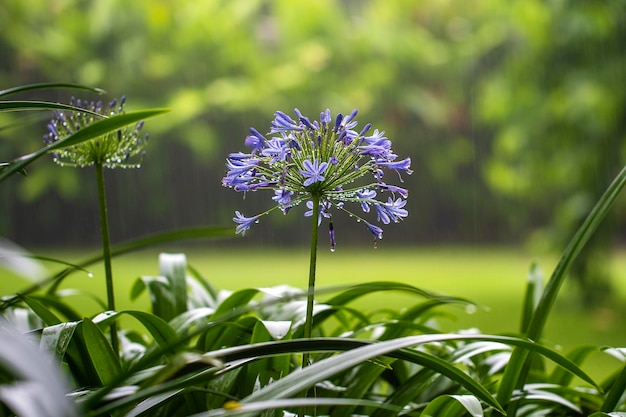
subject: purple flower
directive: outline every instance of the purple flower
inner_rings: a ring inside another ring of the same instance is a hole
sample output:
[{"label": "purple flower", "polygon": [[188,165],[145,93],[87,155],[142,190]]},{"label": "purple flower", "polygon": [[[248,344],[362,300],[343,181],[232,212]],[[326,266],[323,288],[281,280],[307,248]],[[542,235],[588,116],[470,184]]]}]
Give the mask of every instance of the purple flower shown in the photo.
[{"label": "purple flower", "polygon": [[320,163],[318,159],[316,159],[312,162],[308,160],[304,160],[302,164],[304,169],[299,171],[305,179],[306,178],[303,184],[305,188],[316,182],[321,182],[326,178],[322,175],[326,170],[328,166],[327,162]]},{"label": "purple flower", "polygon": [[405,200],[408,196],[408,190],[405,189],[397,186],[385,184],[386,183],[381,183],[377,185],[379,186],[378,187],[384,191],[389,191],[393,193],[397,193],[401,195]]},{"label": "purple flower", "polygon": [[[326,218],[330,218],[331,216],[329,212],[330,207],[330,203],[320,203],[320,208],[318,218],[318,225],[321,224],[322,217]],[[313,202],[311,201],[307,201],[306,206],[308,209],[304,214],[305,217],[311,217],[313,214]]]},{"label": "purple flower", "polygon": [[387,141],[388,140],[384,135],[385,131],[379,131],[376,128],[371,136],[365,136],[362,138],[365,143],[372,145],[378,144],[383,141]]},{"label": "purple flower", "polygon": [[275,195],[276,196],[272,197],[272,200],[276,201],[283,210],[284,211],[290,207],[291,203],[291,198],[295,192],[282,189],[278,189],[280,190],[274,190]]},{"label": "purple flower", "polygon": [[266,147],[261,151],[261,155],[266,156],[271,156],[270,163],[273,163],[279,161],[285,161],[289,152],[289,148],[287,147],[283,138],[273,138],[266,142]]},{"label": "purple flower", "polygon": [[326,111],[320,113],[320,122],[324,131],[326,130],[327,126],[332,120],[331,113],[329,109],[324,110]]},{"label": "purple flower", "polygon": [[275,118],[271,125],[271,129],[270,133],[284,132],[295,131],[300,131],[304,128],[298,124],[286,114],[278,110],[275,114]]},{"label": "purple flower", "polygon": [[366,225],[368,229],[375,237],[375,239],[381,240],[383,236],[383,229],[379,227],[368,222],[365,222]]},{"label": "purple flower", "polygon": [[238,153],[233,153],[229,154],[228,159],[231,160],[244,160],[252,158],[252,155],[241,152],[236,152]]},{"label": "purple flower", "polygon": [[378,159],[386,159],[390,150],[391,143],[389,140],[388,143],[365,145],[359,147],[361,154],[369,156]]},{"label": "purple flower", "polygon": [[246,159],[229,159],[226,165],[229,171],[226,178],[233,179],[237,177],[242,175],[246,175],[258,165],[260,161],[254,158],[250,158]]},{"label": "purple flower", "polygon": [[236,232],[237,234],[241,233],[243,237],[248,229],[249,230],[252,224],[258,222],[259,216],[254,216],[248,218],[242,215],[239,211],[235,211],[236,218],[235,216],[232,220],[239,225],[236,228]]},{"label": "purple flower", "polygon": [[408,211],[403,208],[406,204],[406,200],[399,198],[394,201],[390,196],[387,203],[373,204],[377,212],[378,220],[385,224],[388,224],[392,221],[396,223],[408,216]]},{"label": "purple flower", "polygon": [[312,130],[316,130],[318,128],[313,124],[312,124],[308,118],[302,115],[300,111],[296,108],[294,111],[298,117],[299,120],[308,128]]},{"label": "purple flower", "polygon": [[410,157],[400,161],[384,161],[378,160],[376,161],[378,166],[404,172],[411,174],[412,172],[410,169],[411,161]]},{"label": "purple flower", "polygon": [[363,212],[367,213],[370,211],[370,207],[371,201],[375,198],[377,193],[373,190],[368,189],[364,189],[362,190],[358,190],[356,194],[358,198],[362,208]]},{"label": "purple flower", "polygon": [[[405,207],[408,190],[382,181],[384,172],[388,170],[410,174],[410,158],[399,160],[392,150],[392,143],[382,132],[368,124],[358,130],[357,109],[345,116],[339,112],[334,119],[329,109],[320,113],[319,121],[312,121],[295,108],[295,119],[280,111],[275,112],[267,137],[252,128],[245,141],[247,147],[252,148],[249,153],[237,152],[229,154],[226,164],[227,171],[222,180],[223,185],[241,192],[249,192],[264,189],[273,190],[272,202],[276,205],[255,217],[248,218],[236,212],[237,233],[244,234],[259,217],[276,209],[286,213],[305,201],[308,208],[304,214],[310,217],[313,213],[313,201],[320,201],[318,224],[325,218],[331,219],[333,211],[343,212],[363,223],[378,240],[382,237],[382,229],[363,217],[374,210],[378,222],[385,224],[402,220],[409,214]],[[363,214],[358,215],[351,211],[350,204],[361,207]],[[392,196],[386,201],[379,200],[381,192],[390,192]],[[335,241],[335,228],[329,231],[332,247]]]},{"label": "purple flower", "polygon": [[254,128],[250,128],[251,135],[247,136],[245,140],[245,145],[253,148],[253,153],[258,151],[262,149],[265,142],[266,138],[255,129]]},{"label": "purple flower", "polygon": [[341,126],[347,129],[356,126],[356,121],[353,122],[353,120],[356,116],[358,114],[358,110],[354,109],[351,113],[351,114],[343,118],[341,122]]}]

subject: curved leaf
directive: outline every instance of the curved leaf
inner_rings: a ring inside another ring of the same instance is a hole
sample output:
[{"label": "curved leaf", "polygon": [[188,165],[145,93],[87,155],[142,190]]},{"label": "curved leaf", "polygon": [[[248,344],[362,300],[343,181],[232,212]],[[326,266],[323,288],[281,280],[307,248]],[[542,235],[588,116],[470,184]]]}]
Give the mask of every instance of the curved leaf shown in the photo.
[{"label": "curved leaf", "polygon": [[0,112],[2,112],[32,110],[65,110],[86,113],[93,115],[99,118],[105,119],[109,117],[87,109],[86,109],[64,104],[42,101],[33,101],[30,100],[26,101],[0,101]]},{"label": "curved leaf", "polygon": [[53,308],[63,315],[69,320],[74,321],[80,321],[81,319],[80,314],[68,303],[62,300],[56,295],[45,294],[43,295],[33,295],[29,297],[32,300],[38,300],[41,304],[47,308]]},{"label": "curved leaf", "polygon": [[85,90],[100,94],[106,93],[104,92],[106,91],[99,88],[91,87],[79,84],[72,83],[54,82],[48,82],[44,83],[36,83],[23,85],[10,88],[4,90],[0,90],[0,97],[3,96],[28,91],[44,89],[58,89],[63,88]]},{"label": "curved leaf", "polygon": [[258,414],[260,412],[275,409],[328,406],[333,406],[337,407],[346,406],[359,406],[377,408],[387,408],[393,411],[397,414],[401,409],[383,404],[377,401],[348,398],[293,398],[289,399],[280,399],[252,402],[254,403],[244,403],[233,401],[227,402],[223,408],[202,413],[195,414],[194,417],[230,417],[252,415],[248,413]]},{"label": "curved leaf", "polygon": [[189,310],[178,316],[172,319],[169,323],[173,329],[176,329],[176,332],[180,335],[186,332],[192,324],[199,321],[208,322],[207,318],[213,315],[215,311],[214,309],[206,307],[202,307]]},{"label": "curved leaf", "polygon": [[[478,334],[451,334],[434,334],[405,337],[377,343],[353,339],[335,338],[316,338],[305,340],[280,341],[269,343],[253,345],[236,346],[207,353],[207,355],[218,357],[226,361],[230,361],[258,356],[300,352],[307,350],[312,351],[342,351],[356,348],[371,344],[390,346],[395,342],[400,343],[407,341],[414,340],[414,345],[450,341],[480,341],[495,342],[515,346],[541,355],[597,388],[599,387],[591,377],[575,364],[568,359],[552,349],[525,339],[508,336],[502,336]],[[399,359],[412,360],[421,352],[401,350],[395,351],[391,350],[385,355]]]},{"label": "curved leaf", "polygon": [[524,391],[521,393],[515,392],[512,398],[521,405],[525,405],[529,403],[539,403],[542,409],[546,407],[555,406],[566,409],[566,412],[573,412],[577,414],[581,413],[581,409],[563,396],[557,393],[549,391],[540,387],[538,389],[531,385],[530,385],[524,387]]},{"label": "curved leaf", "polygon": [[428,404],[428,405],[419,416],[426,417],[437,417],[441,416],[452,417],[463,417],[468,414],[474,417],[483,417],[484,415],[480,403],[476,397],[469,395],[444,395],[436,398]]},{"label": "curved leaf", "polygon": [[214,318],[218,318],[222,316],[226,315],[230,313],[234,310],[240,310],[244,306],[248,304],[253,297],[257,295],[261,291],[258,289],[249,288],[247,289],[238,290],[234,292],[219,304],[215,311]]},{"label": "curved leaf", "polygon": [[[567,354],[568,359],[577,365],[580,366],[587,357],[592,353],[598,351],[598,347],[589,345],[590,346],[580,346],[574,349]],[[567,372],[562,368],[555,368],[553,372],[549,377],[548,382],[549,382],[563,386],[566,386],[570,384],[573,378],[572,374]]]},{"label": "curved leaf", "polygon": [[168,311],[168,316],[161,316],[167,321],[187,311],[187,296],[186,273],[186,267],[187,263],[185,254],[175,254],[161,253],[159,256],[159,270],[160,275],[166,278],[169,284],[169,295],[171,298],[171,311]]},{"label": "curved leaf", "polygon": [[619,373],[607,393],[606,399],[602,405],[601,410],[606,412],[611,411],[616,409],[618,405],[620,400],[623,396],[626,389],[626,366],[624,366]]},{"label": "curved leaf", "polygon": [[[384,355],[410,357],[414,360],[420,359],[424,366],[428,366],[456,381],[485,402],[498,410],[504,411],[499,404],[484,387],[449,363],[441,359],[423,352],[415,351],[403,351],[401,356],[397,351],[420,344],[429,342],[451,340],[460,336],[458,335],[424,335],[422,336],[413,336],[370,344],[362,344],[358,347],[346,351],[337,355],[312,364],[306,368],[302,368],[248,396],[240,402],[245,403],[296,396],[301,392],[337,373],[344,371],[371,359]],[[349,341],[358,346],[359,341]],[[340,343],[341,339],[337,339],[333,340]]]},{"label": "curved leaf", "polygon": [[176,341],[178,336],[175,330],[165,321],[156,315],[141,311],[135,310],[124,310],[117,312],[107,312],[99,315],[94,318],[92,322],[103,325],[107,325],[110,321],[114,321],[121,315],[127,315],[132,317],[139,321],[149,333],[157,344],[158,344],[162,347],[168,347]]},{"label": "curved leaf", "polygon": [[79,322],[65,322],[53,326],[49,326],[43,329],[40,341],[40,350],[46,352],[52,357],[56,357],[59,362],[62,360],[73,336]]},{"label": "curved leaf", "polygon": [[18,298],[22,299],[26,305],[32,309],[34,313],[42,319],[44,323],[49,326],[58,324],[62,322],[53,312],[46,307],[39,301],[33,297],[22,296],[18,296]]},{"label": "curved leaf", "polygon": [[112,383],[121,374],[121,369],[119,361],[105,335],[95,323],[88,318],[84,318],[81,326],[84,342],[88,352],[90,361],[91,361],[102,384],[106,385]]},{"label": "curved leaf", "polygon": [[434,295],[426,291],[411,285],[399,282],[375,281],[356,285],[336,295],[324,303],[334,306],[344,305],[358,298],[373,292],[384,291],[400,291],[412,293],[427,298],[432,298]]}]

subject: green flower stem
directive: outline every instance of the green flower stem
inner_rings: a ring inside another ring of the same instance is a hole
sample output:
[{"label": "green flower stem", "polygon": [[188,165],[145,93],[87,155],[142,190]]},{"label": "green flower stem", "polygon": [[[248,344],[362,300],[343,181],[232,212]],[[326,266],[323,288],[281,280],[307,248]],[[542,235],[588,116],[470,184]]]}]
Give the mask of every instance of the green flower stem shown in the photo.
[{"label": "green flower stem", "polygon": [[[304,327],[304,338],[308,339],[312,337],[312,325],[313,317],[314,297],[316,273],[317,246],[319,225],[318,224],[320,195],[316,193],[312,193],[312,204],[313,202],[312,213],[311,242],[310,255],[309,281],[308,282],[306,315]],[[302,366],[305,367],[309,365],[309,353],[305,352],[303,355],[303,359]]]},{"label": "green flower stem", "polygon": [[[111,311],[116,311],[111,262],[111,255],[106,197],[103,167],[102,163],[96,163],[94,166],[96,171],[98,190],[99,209],[101,230],[101,235],[105,273],[107,297],[107,308]],[[118,354],[118,347],[117,328],[114,322],[110,326],[111,336],[111,344],[116,355]]]},{"label": "green flower stem", "polygon": [[[319,224],[318,224],[320,196],[319,193],[312,193],[312,204],[313,202],[312,213],[311,240],[309,278],[307,293],[307,304],[303,335],[304,339],[311,339],[312,333],[314,298],[315,287],[316,269],[317,248]],[[302,368],[307,367],[310,363],[310,356],[309,352],[305,351],[302,358]],[[306,407],[299,412],[302,417],[308,415]],[[304,396],[307,397],[310,393],[305,391]],[[316,412],[313,410],[313,416]]]}]

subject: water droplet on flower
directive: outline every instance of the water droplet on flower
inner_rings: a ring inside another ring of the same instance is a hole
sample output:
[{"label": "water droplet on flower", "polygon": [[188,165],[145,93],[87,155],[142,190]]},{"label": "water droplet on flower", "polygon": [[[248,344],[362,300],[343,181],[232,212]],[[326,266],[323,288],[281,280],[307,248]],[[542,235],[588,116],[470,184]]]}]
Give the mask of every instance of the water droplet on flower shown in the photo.
[{"label": "water droplet on flower", "polygon": [[335,248],[333,246],[332,248],[331,246],[330,251],[334,253],[335,252]]}]

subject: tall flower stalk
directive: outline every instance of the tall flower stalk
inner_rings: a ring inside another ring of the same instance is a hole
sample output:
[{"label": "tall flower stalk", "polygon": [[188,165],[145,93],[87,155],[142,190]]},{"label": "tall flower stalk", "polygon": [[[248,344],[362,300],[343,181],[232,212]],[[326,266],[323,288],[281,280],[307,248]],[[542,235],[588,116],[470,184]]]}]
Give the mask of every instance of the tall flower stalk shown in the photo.
[{"label": "tall flower stalk", "polygon": [[[319,120],[312,121],[295,108],[295,119],[280,111],[276,112],[267,136],[252,128],[244,144],[250,149],[246,152],[231,153],[226,161],[227,172],[222,181],[222,185],[244,193],[262,190],[273,191],[274,206],[262,213],[248,218],[237,210],[233,219],[237,225],[236,232],[243,235],[263,216],[278,209],[285,215],[293,208],[304,202],[309,210],[303,214],[312,218],[310,262],[304,337],[308,339],[312,336],[318,231],[323,219],[328,219],[330,247],[334,252],[336,244],[332,216],[335,211],[344,212],[365,226],[376,240],[382,239],[383,229],[373,222],[387,224],[401,221],[409,214],[405,208],[408,191],[404,188],[388,183],[385,177],[387,171],[395,171],[402,182],[401,174],[410,174],[411,158],[399,159],[391,148],[392,143],[381,131],[373,130],[369,123],[357,132],[356,109],[346,116],[339,114],[333,120],[330,110],[322,112]],[[358,215],[348,207],[349,202],[361,208],[363,215]],[[303,358],[303,366],[307,366],[309,358],[307,354]],[[376,221],[364,218],[376,215]]]},{"label": "tall flower stalk", "polygon": [[[111,258],[111,254],[104,174],[104,168],[139,168],[144,155],[144,149],[147,143],[148,135],[139,135],[143,125],[142,121],[133,126],[129,126],[110,132],[94,139],[69,147],[58,150],[53,155],[55,162],[61,166],[82,167],[94,167],[96,173],[99,207],[100,224],[107,297],[107,308],[111,311],[116,311]],[[119,103],[115,99],[106,106],[100,101],[96,102],[84,102],[72,98],[70,105],[86,110],[85,112],[76,111],[72,112],[55,111],[53,118],[48,125],[48,132],[44,137],[44,143],[49,144],[64,139],[100,119],[124,113],[125,98],[123,96]],[[111,344],[117,354],[119,347],[116,324],[113,323],[110,330]]]}]

